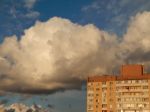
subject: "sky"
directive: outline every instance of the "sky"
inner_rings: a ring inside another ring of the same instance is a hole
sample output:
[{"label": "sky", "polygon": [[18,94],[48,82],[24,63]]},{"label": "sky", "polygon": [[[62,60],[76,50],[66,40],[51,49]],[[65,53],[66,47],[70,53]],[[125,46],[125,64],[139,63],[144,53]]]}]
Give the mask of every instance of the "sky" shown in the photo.
[{"label": "sky", "polygon": [[128,0],[0,0],[0,100],[4,102],[8,105],[16,102],[20,102],[29,105],[36,103],[45,107],[49,106],[53,112],[86,112],[86,78],[93,74],[119,74],[118,69],[122,64],[133,63],[143,64],[146,66],[146,70],[148,73],[150,66],[150,0],[133,0],[135,1]]}]

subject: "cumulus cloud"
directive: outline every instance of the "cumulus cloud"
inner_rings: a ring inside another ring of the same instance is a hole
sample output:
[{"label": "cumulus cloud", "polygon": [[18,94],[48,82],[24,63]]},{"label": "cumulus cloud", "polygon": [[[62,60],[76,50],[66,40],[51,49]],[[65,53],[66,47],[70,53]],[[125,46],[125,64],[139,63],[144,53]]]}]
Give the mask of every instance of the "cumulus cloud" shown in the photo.
[{"label": "cumulus cloud", "polygon": [[[25,31],[25,36],[24,34],[19,42],[16,36],[5,38],[4,42],[0,45],[0,55],[1,59],[0,63],[1,79],[1,83],[0,88],[9,91],[33,93],[39,93],[43,92],[46,93],[53,92],[59,89],[59,90],[75,88],[78,89],[81,84],[81,80],[85,80],[87,75],[101,72],[102,73],[106,73],[108,69],[112,69],[112,66],[108,64],[115,60],[114,47],[112,47],[116,45],[116,36],[110,36],[107,32],[101,31],[99,29],[92,25],[81,26],[73,23],[68,20],[55,17],[45,22],[37,22],[34,26],[29,29]],[[108,48],[110,52],[105,52]],[[107,57],[107,60],[104,59]]]},{"label": "cumulus cloud", "polygon": [[125,62],[132,63],[141,63],[143,64],[150,69],[150,19],[149,21],[150,16],[150,12],[143,12],[138,14],[133,18],[132,19],[129,25],[129,27],[126,34],[125,34],[123,38],[123,42],[120,44],[122,48],[122,54],[125,56],[122,56],[122,57]]},{"label": "cumulus cloud", "polygon": [[[83,26],[73,23],[69,20],[56,17],[50,19],[46,22],[36,22],[36,24],[30,28],[26,30],[24,35],[18,41],[16,36],[10,37],[6,37],[4,41],[0,46],[0,89],[4,91],[13,92],[25,93],[32,94],[45,94],[52,93],[58,91],[62,91],[68,89],[80,89],[81,85],[81,82],[87,78],[87,76],[95,74],[111,74],[117,71],[116,67],[117,68],[128,61],[131,63],[149,63],[149,56],[146,56],[149,54],[150,30],[149,31],[150,22],[148,18],[150,17],[150,12],[145,12],[141,14],[139,14],[134,18],[133,18],[130,24],[127,32],[122,39],[113,34],[110,34],[97,28],[94,25],[90,24]],[[136,59],[131,57],[135,55]]]}]

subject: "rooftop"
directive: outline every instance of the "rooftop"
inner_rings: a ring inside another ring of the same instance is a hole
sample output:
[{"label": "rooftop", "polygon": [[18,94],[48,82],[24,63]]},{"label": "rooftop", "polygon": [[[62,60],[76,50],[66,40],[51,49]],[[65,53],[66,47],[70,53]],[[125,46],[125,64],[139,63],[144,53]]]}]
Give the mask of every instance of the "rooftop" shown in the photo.
[{"label": "rooftop", "polygon": [[105,76],[107,75],[96,76],[88,77],[88,80],[86,81],[91,82],[95,82],[104,81],[108,81],[123,80],[135,80],[150,79],[150,74],[144,74],[144,69],[143,65],[122,65],[121,70],[121,74],[117,76],[113,75],[109,75]]}]

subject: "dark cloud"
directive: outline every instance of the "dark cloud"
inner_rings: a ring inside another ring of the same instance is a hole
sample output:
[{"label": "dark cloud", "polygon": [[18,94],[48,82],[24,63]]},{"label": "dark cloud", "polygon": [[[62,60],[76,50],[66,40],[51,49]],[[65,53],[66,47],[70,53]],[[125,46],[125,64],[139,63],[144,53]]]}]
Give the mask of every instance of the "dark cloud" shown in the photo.
[{"label": "dark cloud", "polygon": [[148,62],[150,59],[150,51],[145,51],[141,48],[138,48],[136,49],[125,58],[127,59],[125,59],[127,63],[131,63],[142,62]]}]

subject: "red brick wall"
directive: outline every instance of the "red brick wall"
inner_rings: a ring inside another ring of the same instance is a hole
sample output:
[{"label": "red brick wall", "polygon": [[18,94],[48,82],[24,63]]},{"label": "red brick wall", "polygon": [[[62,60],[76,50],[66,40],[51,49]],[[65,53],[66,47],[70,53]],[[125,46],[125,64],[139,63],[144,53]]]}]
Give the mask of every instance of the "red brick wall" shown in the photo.
[{"label": "red brick wall", "polygon": [[124,77],[137,77],[143,75],[143,66],[141,65],[123,65],[121,71],[121,75]]}]

